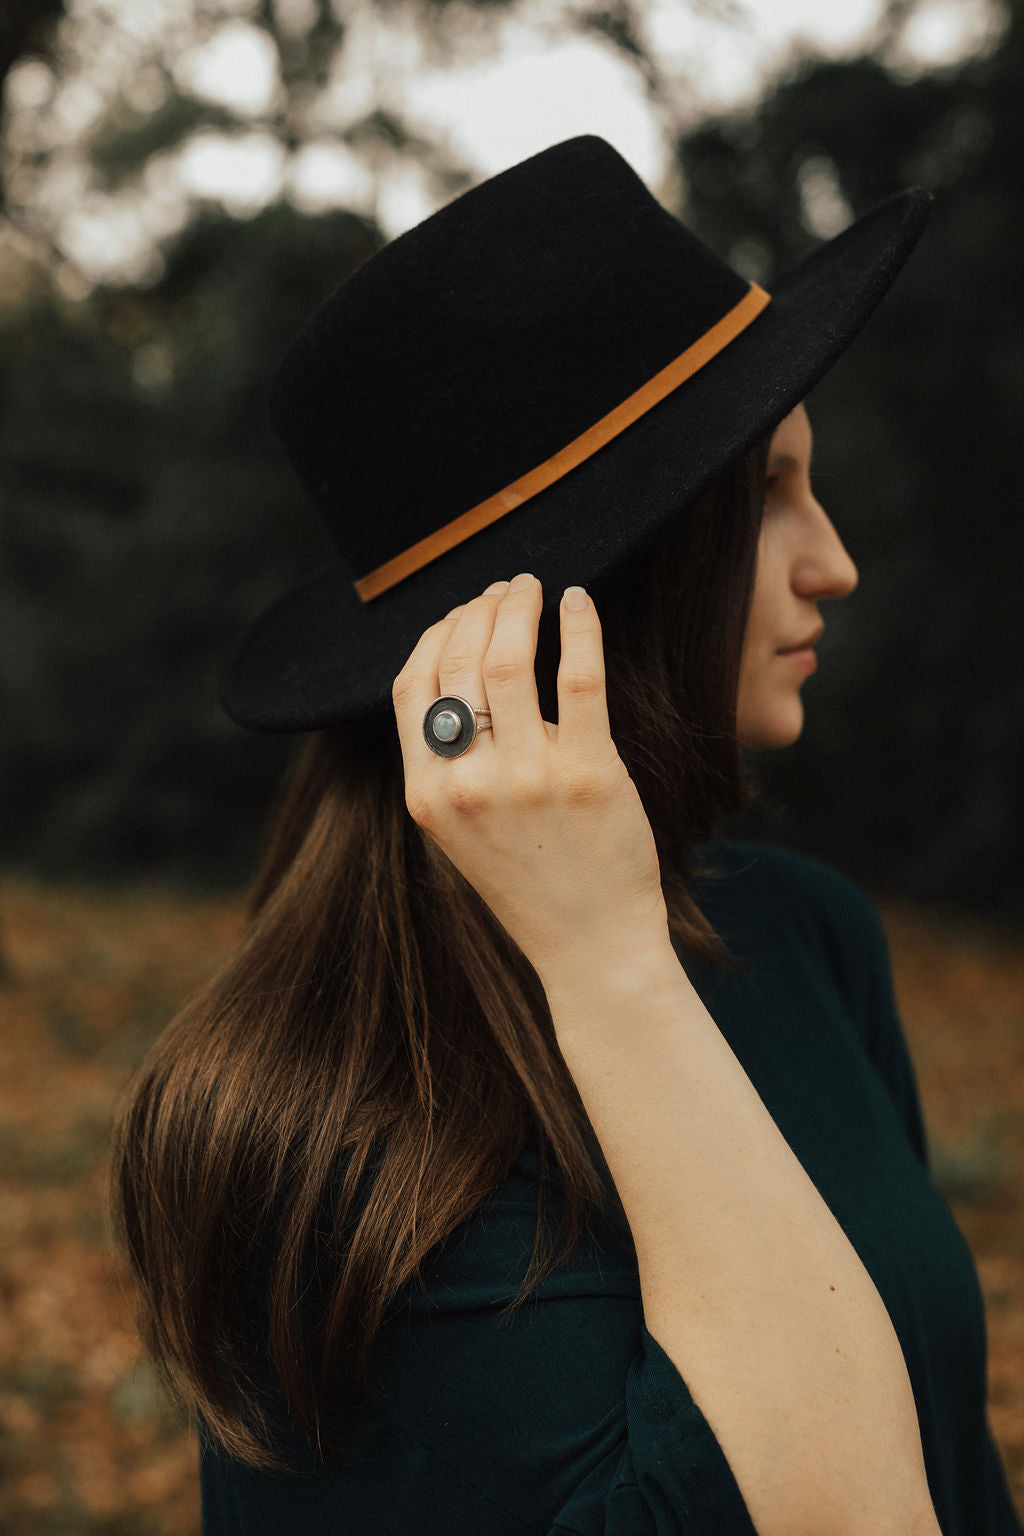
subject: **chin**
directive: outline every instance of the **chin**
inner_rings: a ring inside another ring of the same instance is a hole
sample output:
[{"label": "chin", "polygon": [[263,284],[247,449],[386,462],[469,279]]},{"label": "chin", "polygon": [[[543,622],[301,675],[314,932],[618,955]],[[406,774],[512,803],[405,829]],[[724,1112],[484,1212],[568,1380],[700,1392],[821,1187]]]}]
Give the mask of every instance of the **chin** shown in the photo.
[{"label": "chin", "polygon": [[771,707],[765,707],[738,721],[737,736],[741,746],[766,750],[776,750],[792,745],[802,733],[804,722],[804,711],[801,699],[797,696]]}]

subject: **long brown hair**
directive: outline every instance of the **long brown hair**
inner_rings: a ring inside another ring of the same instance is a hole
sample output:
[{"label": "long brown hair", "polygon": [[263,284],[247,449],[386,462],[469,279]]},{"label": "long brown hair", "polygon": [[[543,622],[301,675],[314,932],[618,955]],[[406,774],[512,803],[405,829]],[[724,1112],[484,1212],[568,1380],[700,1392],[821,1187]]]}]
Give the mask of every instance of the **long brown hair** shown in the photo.
[{"label": "long brown hair", "polygon": [[[351,1402],[365,1386],[376,1333],[400,1291],[419,1276],[420,1263],[499,1185],[528,1139],[541,1149],[540,1208],[530,1269],[512,1306],[521,1305],[541,1278],[569,1259],[605,1193],[587,1145],[593,1133],[555,1037],[543,990],[533,969],[467,881],[407,814],[398,733],[391,719],[369,726],[356,743],[339,728],[314,732],[304,741],[280,794],[243,938],[225,965],[171,1022],[138,1069],[118,1133],[113,1170],[114,1208],[140,1294],[142,1334],[169,1390],[231,1455],[254,1466],[279,1466],[262,1382],[272,1379],[305,1439],[324,1454],[335,1446],[322,1407],[343,1385]],[[717,967],[733,958],[686,888],[696,869],[693,845],[751,799],[735,736],[735,702],[761,515],[766,443],[730,468],[670,531],[622,565],[605,591],[592,587],[603,627],[611,730],[645,806],[657,842],[673,938],[684,950]],[[558,1164],[564,1185],[558,1230],[545,1247],[546,1159]],[[543,632],[537,666],[543,704],[557,660]]]}]

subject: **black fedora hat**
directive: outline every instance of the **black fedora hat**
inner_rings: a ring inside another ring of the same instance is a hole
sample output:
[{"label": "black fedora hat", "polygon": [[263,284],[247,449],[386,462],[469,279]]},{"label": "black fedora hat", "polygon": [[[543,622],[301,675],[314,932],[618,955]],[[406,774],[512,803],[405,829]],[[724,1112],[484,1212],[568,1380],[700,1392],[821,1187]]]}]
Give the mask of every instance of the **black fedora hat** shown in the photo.
[{"label": "black fedora hat", "polygon": [[527,568],[543,582],[545,610],[555,610],[565,584],[590,585],[679,516],[728,464],[776,426],[831,366],[874,310],[918,239],[928,216],[930,195],[914,188],[888,198],[765,292],[735,273],[659,204],[621,156],[602,139],[585,135],[553,146],[470,190],[370,258],[313,316],[278,367],[270,390],[270,415],[337,551],[327,567],[263,612],[238,638],[221,673],[219,696],[229,716],[257,731],[300,731],[353,722],[391,708],[391,684],[424,629],[493,581]]}]

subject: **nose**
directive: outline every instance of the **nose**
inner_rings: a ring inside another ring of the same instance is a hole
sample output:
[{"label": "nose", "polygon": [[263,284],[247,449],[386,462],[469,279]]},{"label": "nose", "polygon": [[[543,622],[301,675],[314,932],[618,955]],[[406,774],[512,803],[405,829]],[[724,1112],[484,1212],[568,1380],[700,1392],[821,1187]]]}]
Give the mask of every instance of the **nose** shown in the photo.
[{"label": "nose", "polygon": [[859,578],[858,570],[824,509],[816,498],[810,497],[809,522],[804,528],[800,551],[793,564],[792,577],[794,589],[802,596],[814,599],[842,598],[856,589]]}]

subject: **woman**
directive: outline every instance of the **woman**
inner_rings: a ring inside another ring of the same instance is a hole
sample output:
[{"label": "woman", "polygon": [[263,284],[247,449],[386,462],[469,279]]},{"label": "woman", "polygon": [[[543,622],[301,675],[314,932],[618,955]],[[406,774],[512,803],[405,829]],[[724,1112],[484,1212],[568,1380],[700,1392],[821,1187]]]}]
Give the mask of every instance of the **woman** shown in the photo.
[{"label": "woman", "polygon": [[245,726],[312,733],[281,803],[239,951],[159,1040],[138,1075],[116,1153],[118,1196],[151,1350],[201,1423],[204,1528],[211,1532],[492,1533],[1008,1536],[1021,1533],[985,1419],[985,1340],[978,1282],[968,1250],[929,1178],[921,1117],[877,913],[851,883],[812,859],[711,836],[748,799],[737,748],[784,746],[798,737],[822,601],[851,592],[857,572],[810,487],[811,433],[802,398],[869,317],[922,231],[928,199],[913,191],[883,204],[767,293],[745,282],[663,211],[611,147],[590,137],[557,146],[473,190],[371,259],[313,319],[276,374],[271,413],[342,557],[251,625],[227,664],[220,697]]}]

